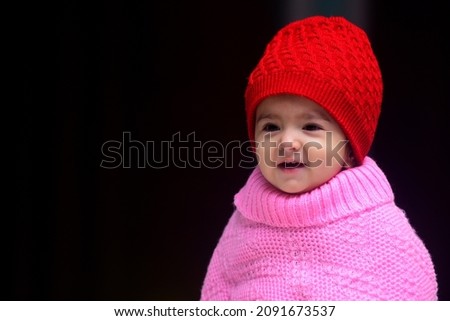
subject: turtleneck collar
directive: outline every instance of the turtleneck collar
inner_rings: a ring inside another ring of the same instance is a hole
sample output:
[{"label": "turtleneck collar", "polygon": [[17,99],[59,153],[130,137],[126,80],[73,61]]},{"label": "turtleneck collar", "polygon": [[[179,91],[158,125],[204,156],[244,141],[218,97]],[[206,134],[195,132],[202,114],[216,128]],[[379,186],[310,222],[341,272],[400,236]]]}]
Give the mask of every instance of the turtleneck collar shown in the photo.
[{"label": "turtleneck collar", "polygon": [[301,194],[288,194],[277,189],[266,180],[258,168],[254,169],[244,187],[235,195],[234,202],[237,209],[244,217],[257,222],[279,227],[305,227],[325,224],[339,219],[394,200],[394,196],[389,183],[381,169],[377,165],[373,159],[366,157],[361,166],[343,170],[326,183],[307,193]]}]

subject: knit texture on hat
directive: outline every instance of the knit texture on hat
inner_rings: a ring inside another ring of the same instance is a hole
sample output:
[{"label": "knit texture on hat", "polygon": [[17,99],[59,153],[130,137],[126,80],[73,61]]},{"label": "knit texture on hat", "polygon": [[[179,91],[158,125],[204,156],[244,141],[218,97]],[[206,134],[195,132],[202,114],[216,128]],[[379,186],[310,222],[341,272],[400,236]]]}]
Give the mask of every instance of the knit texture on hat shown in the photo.
[{"label": "knit texture on hat", "polygon": [[246,111],[249,139],[254,140],[254,119],[257,106],[267,97],[280,94],[291,94],[307,97],[322,106],[340,125],[352,147],[355,158],[360,164],[369,151],[375,134],[381,108],[383,85],[380,69],[367,35],[363,30],[342,17],[330,17],[316,16],[290,23],[280,30],[268,44],[262,57],[250,76],[245,94]]}]

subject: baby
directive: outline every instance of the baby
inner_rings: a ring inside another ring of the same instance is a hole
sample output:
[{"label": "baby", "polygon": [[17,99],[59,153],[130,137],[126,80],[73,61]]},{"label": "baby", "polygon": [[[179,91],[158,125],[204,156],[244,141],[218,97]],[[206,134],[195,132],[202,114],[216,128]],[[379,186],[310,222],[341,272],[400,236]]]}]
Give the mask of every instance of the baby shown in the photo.
[{"label": "baby", "polygon": [[235,209],[212,256],[201,292],[201,300],[437,300],[437,287],[435,271],[429,253],[402,210],[396,206],[389,182],[374,160],[367,156],[374,138],[381,107],[383,87],[381,73],[366,33],[344,18],[315,16],[291,23],[280,30],[268,44],[263,56],[249,78],[245,96],[248,131],[259,163],[243,188],[234,196]]}]

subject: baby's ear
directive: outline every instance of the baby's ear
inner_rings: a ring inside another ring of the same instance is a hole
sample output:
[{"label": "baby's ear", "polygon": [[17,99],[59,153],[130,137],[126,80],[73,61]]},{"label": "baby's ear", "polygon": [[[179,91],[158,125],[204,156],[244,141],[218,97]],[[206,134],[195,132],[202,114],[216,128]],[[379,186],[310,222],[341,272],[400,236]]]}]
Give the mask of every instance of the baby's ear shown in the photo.
[{"label": "baby's ear", "polygon": [[345,154],[343,167],[346,168],[350,168],[358,166],[356,160],[354,156],[353,150],[348,142],[347,143],[345,147]]}]

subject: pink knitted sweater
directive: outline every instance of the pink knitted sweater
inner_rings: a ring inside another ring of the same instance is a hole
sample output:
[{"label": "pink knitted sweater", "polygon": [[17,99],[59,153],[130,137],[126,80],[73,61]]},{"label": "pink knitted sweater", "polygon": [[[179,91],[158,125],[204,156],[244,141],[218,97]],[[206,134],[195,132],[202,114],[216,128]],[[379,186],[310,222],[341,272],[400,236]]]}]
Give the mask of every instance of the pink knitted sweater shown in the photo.
[{"label": "pink knitted sweater", "polygon": [[255,169],[244,186],[235,196],[235,209],[213,254],[202,289],[201,300],[325,300],[329,301],[346,300],[437,300],[437,287],[435,271],[428,251],[408,221],[404,212],[395,205],[393,193],[385,176],[373,160],[367,156],[362,166],[345,170],[341,172],[325,184],[306,194],[296,195],[283,193],[266,181],[259,170]]}]

